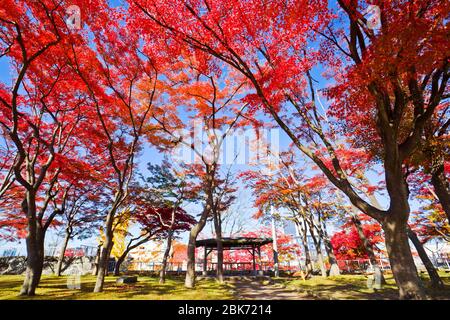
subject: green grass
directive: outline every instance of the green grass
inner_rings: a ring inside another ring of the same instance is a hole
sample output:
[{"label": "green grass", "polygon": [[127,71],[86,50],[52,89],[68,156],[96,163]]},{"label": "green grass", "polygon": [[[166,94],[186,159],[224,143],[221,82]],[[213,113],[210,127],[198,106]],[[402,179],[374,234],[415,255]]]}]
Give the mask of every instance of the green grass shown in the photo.
[{"label": "green grass", "polygon": [[[232,281],[221,285],[213,279],[202,279],[198,281],[195,289],[188,289],[184,287],[184,277],[169,277],[165,284],[159,284],[157,277],[140,276],[137,283],[120,285],[115,283],[116,277],[110,276],[105,279],[104,293],[92,293],[95,283],[95,276],[81,276],[81,289],[71,289],[67,287],[68,277],[43,276],[35,297],[23,297],[17,296],[24,277],[20,275],[0,275],[0,300],[11,299],[37,299],[56,300],[61,299],[104,300],[120,299],[163,300],[177,299],[184,300],[198,300],[217,299],[224,300],[236,298],[235,294],[236,290]],[[323,278],[319,276],[314,277],[305,281],[300,278],[275,278],[274,282],[276,286],[281,286],[298,293],[299,298],[318,299],[398,299],[398,292],[391,274],[387,274],[386,278],[387,284],[380,290],[367,289],[367,278],[362,275],[344,275],[336,277]],[[425,274],[421,275],[427,288],[428,295],[434,299],[450,299],[450,273],[440,273],[447,287],[443,290],[432,290],[429,286],[429,280]],[[271,284],[260,283],[261,288]]]},{"label": "green grass", "polygon": [[196,289],[188,289],[184,287],[184,279],[180,277],[173,277],[167,280],[165,284],[159,284],[157,277],[139,277],[137,283],[133,284],[115,284],[116,277],[110,276],[105,279],[104,291],[101,293],[92,293],[94,287],[96,278],[93,276],[81,276],[81,289],[69,289],[67,286],[68,277],[42,276],[40,284],[36,291],[36,297],[22,297],[18,296],[23,279],[23,276],[17,275],[2,275],[0,278],[0,299],[42,299],[51,300],[66,299],[89,300],[135,299],[148,300],[165,300],[176,299],[185,300],[229,299],[233,298],[231,287],[227,284],[219,284],[213,279],[206,279],[198,281]]},{"label": "green grass", "polygon": [[[318,299],[376,299],[380,300],[387,299],[398,299],[398,290],[395,284],[392,274],[385,274],[386,283],[380,290],[367,288],[367,277],[363,275],[346,275],[324,278],[317,276],[305,281],[299,278],[281,279],[275,279],[276,283],[281,284],[289,288],[308,295],[308,297]],[[441,290],[431,289],[428,275],[421,274],[421,277],[425,286],[427,295],[432,299],[450,299],[450,274],[442,272],[440,275],[445,284],[445,288]]]}]

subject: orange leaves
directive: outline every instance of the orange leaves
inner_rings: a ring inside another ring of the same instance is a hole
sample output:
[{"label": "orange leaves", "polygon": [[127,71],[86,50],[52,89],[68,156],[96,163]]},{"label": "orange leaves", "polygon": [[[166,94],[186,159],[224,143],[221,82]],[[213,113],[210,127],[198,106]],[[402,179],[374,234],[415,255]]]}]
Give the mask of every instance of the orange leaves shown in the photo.
[{"label": "orange leaves", "polygon": [[285,195],[290,193],[293,191],[289,189],[284,189],[279,191],[281,192],[281,193]]}]

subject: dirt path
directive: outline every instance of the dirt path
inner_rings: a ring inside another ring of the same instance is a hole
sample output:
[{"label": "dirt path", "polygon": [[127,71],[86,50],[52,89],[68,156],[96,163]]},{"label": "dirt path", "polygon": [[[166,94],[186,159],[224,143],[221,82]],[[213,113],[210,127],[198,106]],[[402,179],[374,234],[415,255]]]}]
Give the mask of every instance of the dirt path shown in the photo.
[{"label": "dirt path", "polygon": [[271,300],[300,300],[307,299],[306,295],[298,292],[291,289],[288,289],[280,285],[274,284],[265,284],[259,281],[251,280],[241,280],[234,283],[237,299],[252,300],[252,299]]}]

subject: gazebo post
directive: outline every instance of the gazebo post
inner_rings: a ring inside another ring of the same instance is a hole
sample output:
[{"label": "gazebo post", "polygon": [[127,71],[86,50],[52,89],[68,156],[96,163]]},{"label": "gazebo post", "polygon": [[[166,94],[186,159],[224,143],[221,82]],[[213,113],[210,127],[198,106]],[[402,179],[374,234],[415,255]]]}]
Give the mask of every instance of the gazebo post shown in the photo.
[{"label": "gazebo post", "polygon": [[[271,238],[263,238],[241,237],[236,238],[224,238],[222,239],[224,250],[245,250],[251,254],[252,254],[252,269],[249,269],[249,263],[234,263],[236,266],[243,265],[243,271],[248,271],[253,269],[253,274],[257,275],[260,274],[264,274],[263,266],[261,258],[261,246],[274,242]],[[196,240],[196,248],[204,247],[203,267],[202,274],[204,276],[208,275],[207,258],[208,254],[212,252],[216,249],[217,242],[216,239],[205,239],[201,240]],[[225,265],[225,271],[233,271],[233,264]],[[259,256],[259,269],[258,271],[256,258],[256,251]]]},{"label": "gazebo post", "polygon": [[261,246],[258,246],[258,256],[259,260],[260,270],[261,275],[264,275],[264,272],[262,264],[261,255]]},{"label": "gazebo post", "polygon": [[255,246],[252,246],[252,250],[253,266],[253,274],[256,276],[257,275],[256,270],[255,252]]},{"label": "gazebo post", "polygon": [[204,255],[203,270],[203,275],[206,276],[207,274],[207,247],[205,244],[204,249]]}]

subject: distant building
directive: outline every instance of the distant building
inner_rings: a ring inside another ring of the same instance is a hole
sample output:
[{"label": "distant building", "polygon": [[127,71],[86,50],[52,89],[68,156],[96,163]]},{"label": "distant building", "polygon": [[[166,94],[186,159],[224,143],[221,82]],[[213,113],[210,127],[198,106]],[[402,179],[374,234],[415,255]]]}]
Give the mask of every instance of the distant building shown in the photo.
[{"label": "distant building", "polygon": [[[130,251],[128,258],[128,265],[127,269],[131,271],[156,271],[161,269],[165,248],[165,241],[151,241]],[[168,261],[168,269],[172,271],[180,271],[186,269],[187,259],[187,245],[184,244],[177,241],[173,241]]]}]

